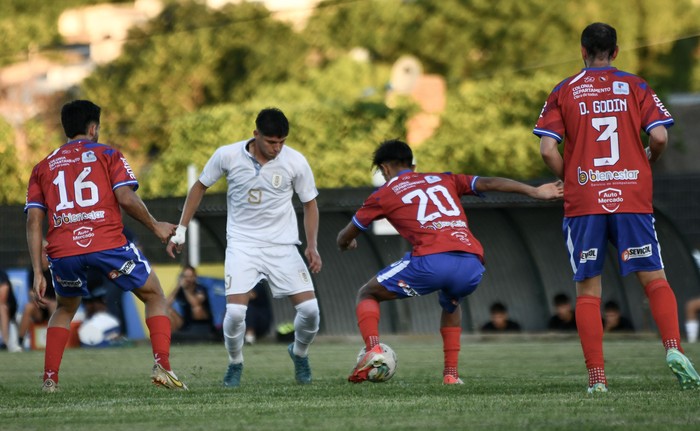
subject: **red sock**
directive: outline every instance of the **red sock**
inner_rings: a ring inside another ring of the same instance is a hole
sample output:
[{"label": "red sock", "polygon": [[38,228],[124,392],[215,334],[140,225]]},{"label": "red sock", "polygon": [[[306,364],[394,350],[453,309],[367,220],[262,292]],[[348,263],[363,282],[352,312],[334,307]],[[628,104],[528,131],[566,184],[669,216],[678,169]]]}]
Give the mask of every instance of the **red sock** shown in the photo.
[{"label": "red sock", "polygon": [[171,325],[169,317],[162,315],[146,318],[146,323],[149,328],[153,354],[156,363],[161,365],[165,369],[170,371],[171,367],[169,361],[169,357],[171,334]]},{"label": "red sock", "polygon": [[62,358],[70,333],[69,329],[61,327],[49,327],[47,330],[43,380],[50,379],[57,383],[58,383],[58,373],[62,359]]},{"label": "red sock", "polygon": [[444,370],[443,375],[451,375],[457,378],[458,377],[458,358],[461,346],[460,343],[461,331],[461,327],[442,327],[440,330],[443,341],[444,363]]},{"label": "red sock", "polygon": [[601,313],[601,298],[587,295],[577,296],[575,311],[576,324],[587,368],[589,371],[589,385],[591,385],[591,376],[595,377],[593,384],[598,383],[605,383],[603,347],[603,327]]},{"label": "red sock", "polygon": [[678,320],[677,302],[675,295],[666,279],[657,279],[645,285],[645,292],[649,302],[652,315],[661,335],[662,341],[666,349],[675,348],[683,352],[680,342],[680,332]]},{"label": "red sock", "polygon": [[380,314],[380,310],[379,303],[373,299],[364,299],[359,302],[356,308],[356,313],[358,324],[358,326],[365,344],[366,350],[368,351],[376,345],[379,344],[379,333],[378,329]]}]

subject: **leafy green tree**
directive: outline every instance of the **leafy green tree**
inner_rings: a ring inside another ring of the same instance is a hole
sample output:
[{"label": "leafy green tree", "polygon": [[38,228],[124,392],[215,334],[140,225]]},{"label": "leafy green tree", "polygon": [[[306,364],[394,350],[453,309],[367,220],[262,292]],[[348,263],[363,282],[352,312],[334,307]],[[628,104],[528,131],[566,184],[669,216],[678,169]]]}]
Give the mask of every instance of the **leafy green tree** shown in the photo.
[{"label": "leafy green tree", "polygon": [[436,134],[429,140],[423,143],[415,150],[418,169],[422,171],[443,171],[466,172],[489,176],[504,176],[512,178],[527,179],[550,175],[540,158],[538,140],[532,131],[545,99],[560,78],[546,73],[538,73],[531,77],[503,76],[487,80],[466,83],[448,97],[448,107],[442,118],[442,123]]},{"label": "leafy green tree", "polygon": [[260,83],[278,83],[303,70],[305,47],[300,37],[287,25],[271,19],[267,10],[259,5],[248,3],[228,6],[220,10],[213,10],[194,2],[168,4],[159,17],[143,28],[131,31],[123,53],[117,60],[99,68],[85,81],[82,87],[84,94],[104,107],[104,123],[110,127],[110,139],[117,141],[132,155],[137,165],[167,147],[170,121],[184,114],[194,112],[203,107],[228,102],[240,102],[250,97]]},{"label": "leafy green tree", "polygon": [[6,180],[0,182],[0,205],[15,204],[23,202],[26,195],[26,183],[22,181],[23,177],[22,167],[17,157],[15,146],[15,131],[9,123],[0,118],[0,164],[3,168],[3,175]]}]

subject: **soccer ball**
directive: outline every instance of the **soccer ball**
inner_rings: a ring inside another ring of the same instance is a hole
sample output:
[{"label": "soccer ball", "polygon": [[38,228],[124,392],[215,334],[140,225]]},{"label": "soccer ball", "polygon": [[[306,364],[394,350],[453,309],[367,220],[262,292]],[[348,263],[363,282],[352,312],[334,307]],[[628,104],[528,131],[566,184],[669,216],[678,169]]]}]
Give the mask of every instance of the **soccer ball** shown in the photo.
[{"label": "soccer ball", "polygon": [[[380,343],[380,346],[383,352],[382,354],[375,354],[372,360],[373,364],[373,368],[369,371],[368,380],[375,383],[384,382],[390,379],[395,374],[398,361],[397,356],[393,349],[384,343]],[[358,354],[357,361],[358,362],[363,358],[366,352],[366,348],[363,347]]]}]

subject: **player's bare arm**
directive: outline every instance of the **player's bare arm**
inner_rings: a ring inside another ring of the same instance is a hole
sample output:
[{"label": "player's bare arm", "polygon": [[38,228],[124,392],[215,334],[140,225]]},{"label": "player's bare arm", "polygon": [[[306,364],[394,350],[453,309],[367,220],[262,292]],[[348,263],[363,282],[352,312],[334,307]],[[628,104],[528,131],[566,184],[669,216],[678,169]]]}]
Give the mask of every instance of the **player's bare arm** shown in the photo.
[{"label": "player's bare arm", "polygon": [[564,180],[564,162],[562,157],[558,150],[558,143],[554,138],[547,136],[542,136],[540,142],[540,153],[545,163],[554,174],[560,179]]},{"label": "player's bare arm", "polygon": [[563,196],[563,183],[561,180],[551,183],[544,184],[538,187],[534,187],[514,180],[498,177],[479,177],[475,185],[477,192],[494,191],[509,192],[522,194],[536,199],[547,200],[561,199]]},{"label": "player's bare arm", "polygon": [[647,154],[650,162],[654,162],[659,159],[661,155],[665,149],[667,145],[668,139],[668,132],[666,128],[662,126],[658,126],[650,130],[649,135],[649,142],[647,150]]},{"label": "player's bare arm", "polygon": [[119,204],[126,212],[130,216],[141,223],[154,233],[164,245],[175,231],[176,226],[170,223],[157,221],[149,212],[145,204],[132,188],[127,186],[123,186],[114,190],[115,196]]},{"label": "player's bare arm", "polygon": [[43,237],[42,226],[45,215],[44,211],[39,208],[29,208],[27,212],[27,218],[26,233],[31,262],[34,273],[32,290],[34,294],[33,297],[34,301],[38,306],[43,307],[46,305],[44,298],[47,286],[43,273],[41,259],[42,261],[42,241]]},{"label": "player's bare arm", "polygon": [[320,255],[317,250],[317,241],[319,222],[319,212],[316,199],[312,199],[312,200],[303,204],[304,218],[304,224],[307,246],[305,252],[305,256],[308,262],[309,270],[313,273],[319,273],[322,267],[322,261]]},{"label": "player's bare arm", "polygon": [[198,180],[193,185],[187,194],[179,224],[176,228],[174,236],[171,238],[166,247],[166,252],[170,257],[175,258],[174,252],[181,253],[183,246],[186,241],[185,231],[199,206],[208,187],[206,186]]},{"label": "player's bare arm", "polygon": [[337,237],[337,244],[340,250],[343,251],[352,250],[357,248],[357,244],[356,237],[362,232],[354,223],[350,222],[347,226],[340,231]]}]

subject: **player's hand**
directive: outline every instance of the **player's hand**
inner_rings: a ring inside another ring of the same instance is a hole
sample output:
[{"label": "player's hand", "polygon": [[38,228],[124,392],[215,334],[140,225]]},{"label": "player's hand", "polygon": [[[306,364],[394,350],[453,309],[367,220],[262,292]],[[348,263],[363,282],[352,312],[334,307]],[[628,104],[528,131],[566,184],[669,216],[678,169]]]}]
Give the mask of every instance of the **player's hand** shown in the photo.
[{"label": "player's hand", "polygon": [[44,298],[47,286],[47,284],[43,274],[35,274],[32,289],[32,298],[34,302],[37,306],[42,308],[46,308],[47,304]]},{"label": "player's hand", "polygon": [[182,252],[183,246],[186,241],[186,235],[187,227],[178,224],[175,228],[171,238],[170,238],[166,247],[166,252],[170,257],[175,258],[175,255],[173,251],[177,252],[179,254]]},{"label": "player's hand", "polygon": [[340,246],[340,250],[343,251],[347,251],[356,249],[358,245],[356,240],[354,237],[351,241],[344,245]]},{"label": "player's hand", "polygon": [[322,261],[320,256],[316,248],[306,248],[305,252],[305,256],[307,260],[309,269],[313,273],[319,273],[322,267]]},{"label": "player's hand", "polygon": [[563,198],[563,194],[564,190],[563,183],[560,179],[558,181],[551,183],[544,184],[536,188],[535,191],[534,198],[545,200],[552,200],[559,199]]},{"label": "player's hand", "polygon": [[175,232],[177,226],[171,223],[159,221],[155,223],[153,231],[158,238],[160,239],[162,244],[166,244],[166,243]]}]

